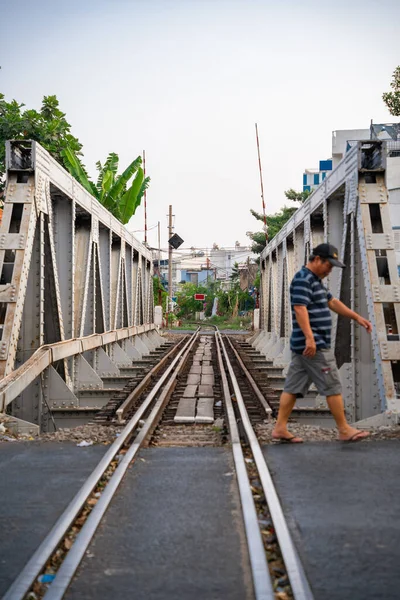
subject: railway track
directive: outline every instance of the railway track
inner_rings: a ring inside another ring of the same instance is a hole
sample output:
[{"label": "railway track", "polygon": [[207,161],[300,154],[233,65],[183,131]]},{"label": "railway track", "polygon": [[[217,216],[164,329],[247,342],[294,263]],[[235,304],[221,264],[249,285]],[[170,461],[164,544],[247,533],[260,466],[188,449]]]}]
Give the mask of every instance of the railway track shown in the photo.
[{"label": "railway track", "polygon": [[105,425],[123,421],[125,416],[125,408],[121,408],[123,404],[128,405],[131,409],[139,405],[146,391],[154,382],[156,378],[161,376],[171,363],[174,357],[179,350],[180,346],[187,340],[186,336],[176,344],[168,341],[164,343],[161,347],[153,351],[147,356],[139,362],[137,366],[130,368],[120,369],[124,373],[134,370],[133,377],[129,377],[128,381],[122,389],[117,391],[107,403],[94,417],[93,423],[100,425]]},{"label": "railway track", "polygon": [[[276,416],[278,411],[280,395],[283,389],[285,379],[284,366],[278,366],[274,365],[273,361],[268,360],[256,349],[247,342],[236,339],[232,339],[234,340],[229,344],[231,356],[235,355],[243,364],[259,391],[261,396],[268,405],[272,412],[272,416]],[[298,399],[292,413],[291,420],[296,421],[300,423],[329,426],[334,426],[334,422],[331,414],[325,402],[319,398],[315,386],[311,386],[306,398]],[[256,424],[256,417],[252,422]],[[263,418],[261,412],[259,417]]]},{"label": "railway track", "polygon": [[[217,331],[198,329],[195,334],[186,337],[163,358],[162,362],[151,369],[145,379],[103,412],[103,423],[122,423],[125,427],[4,596],[4,600],[21,600],[33,592],[36,598],[55,600],[64,597],[89,546],[129,466],[137,459],[140,449],[146,446],[223,446],[231,448],[239,494],[255,598],[273,600],[278,580],[296,600],[312,599],[312,594],[284,518],[283,513],[254,429],[257,423],[270,419],[275,409],[265,398],[256,381],[243,359],[245,347],[238,342],[233,343]],[[281,568],[276,569],[277,560]]]}]

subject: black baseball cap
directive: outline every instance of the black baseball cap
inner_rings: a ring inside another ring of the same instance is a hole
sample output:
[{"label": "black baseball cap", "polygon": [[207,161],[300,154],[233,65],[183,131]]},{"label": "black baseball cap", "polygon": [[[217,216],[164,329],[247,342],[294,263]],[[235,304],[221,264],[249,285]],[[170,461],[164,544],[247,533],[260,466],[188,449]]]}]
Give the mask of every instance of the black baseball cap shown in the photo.
[{"label": "black baseball cap", "polygon": [[337,248],[332,245],[328,243],[322,243],[313,249],[312,254],[314,256],[319,256],[320,258],[324,258],[328,260],[334,266],[338,267],[345,268],[345,264],[341,262],[338,258],[338,252]]}]

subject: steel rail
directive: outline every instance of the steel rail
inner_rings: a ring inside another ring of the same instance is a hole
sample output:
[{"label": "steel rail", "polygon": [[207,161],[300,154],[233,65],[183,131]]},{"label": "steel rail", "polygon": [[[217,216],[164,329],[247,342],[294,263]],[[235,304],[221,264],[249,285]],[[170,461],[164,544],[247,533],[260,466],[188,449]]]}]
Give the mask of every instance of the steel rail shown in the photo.
[{"label": "steel rail", "polygon": [[175,386],[176,379],[198,335],[198,330],[195,335],[189,340],[189,344],[179,356],[179,364],[172,374],[160,396],[154,406],[143,427],[140,431],[121,462],[113,474],[88,518],[76,538],[64,561],[58,570],[55,578],[44,597],[45,600],[61,600],[64,596],[81,561],[128,467],[134,459],[147,437],[155,426],[166,403]]},{"label": "steel rail", "polygon": [[150,406],[154,398],[188,346],[194,341],[191,337],[186,343],[179,353],[148,395],[143,403],[118,437],[59,518],[52,529],[31,557],[21,572],[8,589],[2,600],[22,600],[29,591],[36,578],[59,545],[67,532],[82,509],[89,496],[115,457],[137,427],[142,417]]},{"label": "steel rail", "polygon": [[252,388],[258,399],[262,405],[267,415],[268,420],[270,421],[272,414],[272,409],[268,402],[265,399],[255,381],[246,367],[237,351],[234,347],[230,339],[228,337],[227,340],[242,370],[245,374]]},{"label": "steel rail", "polygon": [[248,416],[241,392],[220,333],[218,333],[223,351],[227,367],[234,391],[241,417],[243,426],[252,452],[271,517],[289,578],[295,600],[313,600],[313,595],[295,546],[291,537],[275,487],[259,443]]},{"label": "steel rail", "polygon": [[228,382],[223,362],[220,346],[224,347],[221,336],[217,328],[216,335],[216,343],[219,367],[222,380],[223,393],[225,402],[233,454],[246,534],[253,580],[255,596],[257,600],[273,600],[275,596],[268,567],[256,509],[253,498],[236,420],[231,398]]},{"label": "steel rail", "polygon": [[130,393],[121,406],[117,409],[116,413],[118,422],[122,423],[127,412],[131,407],[132,403],[146,390],[150,383],[152,378],[163,366],[167,361],[177,350],[184,340],[181,340],[152,368],[140,382],[132,392]]}]

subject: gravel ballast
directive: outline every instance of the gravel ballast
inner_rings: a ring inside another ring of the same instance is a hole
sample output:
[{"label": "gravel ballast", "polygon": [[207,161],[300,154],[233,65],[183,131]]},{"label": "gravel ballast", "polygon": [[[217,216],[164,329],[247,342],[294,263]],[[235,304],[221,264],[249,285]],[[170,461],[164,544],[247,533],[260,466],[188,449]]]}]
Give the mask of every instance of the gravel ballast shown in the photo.
[{"label": "gravel ballast", "polygon": [[[288,429],[294,435],[302,438],[306,442],[321,442],[338,441],[338,432],[336,428],[326,428],[318,426],[298,424],[299,423],[289,423]],[[400,441],[400,425],[394,425],[392,426],[383,426],[369,429],[370,435],[361,441],[364,443],[379,440],[395,439]],[[263,444],[273,444],[278,443],[272,440],[272,432],[275,422],[260,424],[255,427],[258,439]]]},{"label": "gravel ballast", "polygon": [[[53,441],[63,442],[68,441],[79,443],[86,442],[93,444],[112,444],[122,430],[123,426],[84,425],[73,428],[60,429],[52,433],[44,433],[37,437],[26,435],[16,435],[10,432],[7,428],[8,417],[3,415],[0,419],[0,443],[40,440],[44,442]],[[338,431],[334,428],[326,428],[318,426],[289,423],[289,431],[293,434],[300,437],[306,442],[325,442],[338,440]],[[400,440],[400,425],[384,426],[369,429],[370,435],[362,443],[372,442],[378,440]],[[255,429],[260,443],[265,444],[275,443],[271,435],[274,426],[274,422],[257,425]],[[187,426],[180,426],[187,433],[185,445],[203,445],[196,434],[203,429]],[[220,435],[215,433],[215,445],[221,445]],[[159,435],[159,442],[162,446],[163,437]],[[193,436],[193,444],[188,441]],[[174,430],[176,426],[170,428]]]},{"label": "gravel ballast", "polygon": [[103,444],[110,444],[114,442],[118,435],[122,430],[124,426],[89,425],[89,424],[78,426],[74,428],[64,428],[51,433],[43,433],[39,436],[23,435],[17,435],[11,432],[7,427],[8,417],[3,415],[0,419],[0,443],[24,442],[28,441],[59,442],[71,441],[80,444],[85,441],[87,443],[82,445]]}]

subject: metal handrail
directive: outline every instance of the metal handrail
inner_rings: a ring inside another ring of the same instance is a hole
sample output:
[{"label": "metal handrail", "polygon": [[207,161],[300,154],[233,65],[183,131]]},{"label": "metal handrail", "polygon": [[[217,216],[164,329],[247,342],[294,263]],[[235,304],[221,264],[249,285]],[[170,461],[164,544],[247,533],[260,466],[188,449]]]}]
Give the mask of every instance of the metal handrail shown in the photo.
[{"label": "metal handrail", "polygon": [[22,365],[17,369],[5,377],[0,382],[0,412],[4,412],[7,405],[13,400],[48,367],[55,362],[91,350],[95,349],[114,342],[156,329],[153,324],[147,324],[143,325],[127,327],[98,334],[94,334],[80,338],[75,338],[42,346],[36,350],[32,356]]}]

